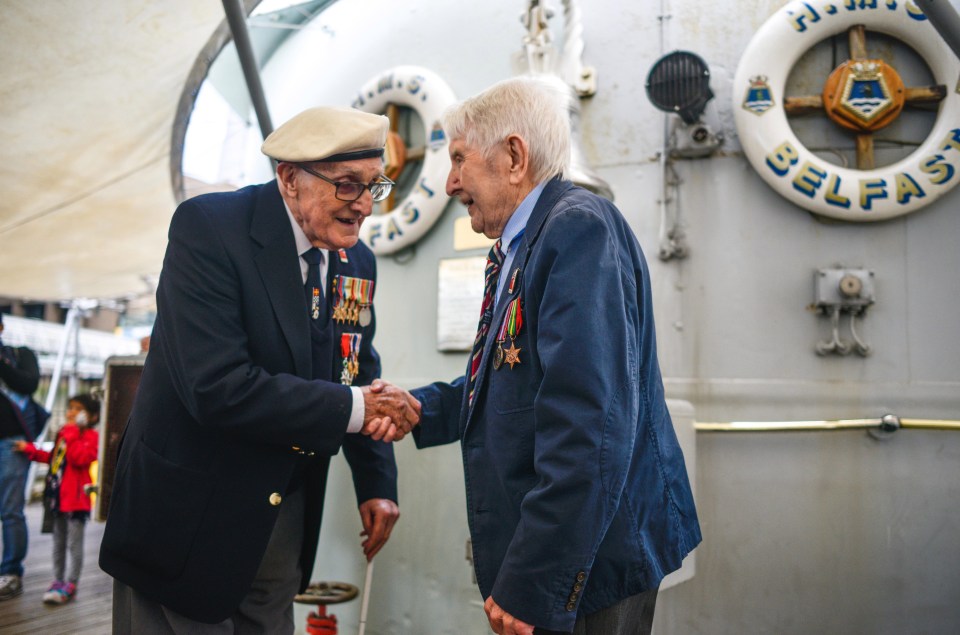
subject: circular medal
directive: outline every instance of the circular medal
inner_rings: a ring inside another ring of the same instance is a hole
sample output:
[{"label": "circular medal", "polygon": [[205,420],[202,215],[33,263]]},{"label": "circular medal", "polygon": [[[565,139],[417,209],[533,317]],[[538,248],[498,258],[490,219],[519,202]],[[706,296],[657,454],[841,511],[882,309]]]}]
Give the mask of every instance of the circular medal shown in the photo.
[{"label": "circular medal", "polygon": [[498,343],[497,349],[494,356],[493,362],[493,366],[495,370],[499,370],[504,362],[504,351],[501,345]]},{"label": "circular medal", "polygon": [[371,323],[372,319],[372,311],[369,306],[365,306],[360,309],[359,314],[359,325],[362,327],[366,327]]}]

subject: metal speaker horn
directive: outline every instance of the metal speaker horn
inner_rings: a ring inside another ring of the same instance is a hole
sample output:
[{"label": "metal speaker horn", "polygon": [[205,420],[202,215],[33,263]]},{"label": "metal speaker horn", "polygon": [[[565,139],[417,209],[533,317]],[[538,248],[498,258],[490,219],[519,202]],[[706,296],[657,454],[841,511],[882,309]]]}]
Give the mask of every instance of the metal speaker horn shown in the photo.
[{"label": "metal speaker horn", "polygon": [[542,76],[555,83],[561,99],[565,99],[571,125],[571,154],[569,168],[565,176],[574,183],[588,190],[613,202],[614,198],[613,190],[610,185],[593,171],[587,162],[584,154],[580,146],[580,100],[571,86],[558,77],[549,75]]},{"label": "metal speaker horn", "polygon": [[710,72],[704,60],[693,53],[685,51],[675,51],[658,60],[648,74],[646,85],[648,99],[661,111],[677,113],[686,124],[695,124],[703,112],[707,103],[714,95],[709,86]]}]

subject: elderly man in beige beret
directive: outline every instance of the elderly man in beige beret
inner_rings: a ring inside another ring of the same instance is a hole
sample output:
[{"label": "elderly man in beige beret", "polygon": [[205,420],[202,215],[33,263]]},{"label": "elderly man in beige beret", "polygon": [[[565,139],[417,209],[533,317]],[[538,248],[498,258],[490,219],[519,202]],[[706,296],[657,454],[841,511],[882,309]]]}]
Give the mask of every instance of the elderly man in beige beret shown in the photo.
[{"label": "elderly man in beige beret", "polygon": [[120,449],[99,565],[114,578],[114,633],[294,633],[292,600],[309,582],[316,555],[329,459],[342,448],[352,471],[363,530],[362,549],[369,560],[384,546],[398,517],[396,468],[391,441],[402,438],[419,420],[420,404],[407,393],[379,379],[380,363],[374,344],[375,256],[358,240],[360,225],[393,185],[382,173],[388,119],[349,108],[313,108],[293,117],[265,140],[261,151],[277,161],[276,180],[228,193],[206,194],[183,202],[174,214],[157,294],[158,312],[141,381]]}]

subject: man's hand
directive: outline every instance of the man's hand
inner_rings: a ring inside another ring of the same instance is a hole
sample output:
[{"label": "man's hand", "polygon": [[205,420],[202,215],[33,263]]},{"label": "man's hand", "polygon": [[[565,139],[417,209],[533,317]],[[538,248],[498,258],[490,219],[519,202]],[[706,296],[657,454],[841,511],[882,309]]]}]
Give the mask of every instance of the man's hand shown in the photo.
[{"label": "man's hand", "polygon": [[526,623],[514,617],[505,611],[496,603],[491,594],[484,603],[484,609],[487,615],[492,630],[499,635],[533,635],[534,630],[534,626]]},{"label": "man's hand", "polygon": [[364,397],[365,413],[363,426],[361,433],[370,436],[375,440],[392,441],[400,441],[420,420],[421,404],[409,393],[381,379],[377,379],[369,386],[360,387]]},{"label": "man's hand", "polygon": [[389,417],[372,419],[364,425],[360,432],[374,440],[387,443],[400,441],[405,437],[405,433],[393,423]]},{"label": "man's hand", "polygon": [[368,562],[372,559],[386,543],[390,536],[393,527],[399,518],[400,512],[396,503],[388,499],[370,499],[361,504],[359,508],[363,530],[360,535],[366,538],[361,542],[364,553]]}]

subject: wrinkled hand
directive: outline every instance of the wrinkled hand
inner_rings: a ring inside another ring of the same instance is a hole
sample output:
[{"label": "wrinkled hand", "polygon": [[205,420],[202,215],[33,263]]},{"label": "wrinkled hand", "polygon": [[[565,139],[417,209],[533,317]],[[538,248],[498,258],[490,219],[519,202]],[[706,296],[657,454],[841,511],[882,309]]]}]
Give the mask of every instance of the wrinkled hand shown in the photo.
[{"label": "wrinkled hand", "polygon": [[392,529],[400,515],[399,508],[394,501],[387,499],[370,499],[361,504],[359,508],[363,530],[360,535],[365,538],[361,544],[368,563],[376,555],[389,539]]},{"label": "wrinkled hand", "polygon": [[534,630],[534,626],[526,623],[514,617],[505,611],[496,603],[491,595],[485,600],[484,609],[486,613],[492,630],[499,635],[533,635]]},{"label": "wrinkled hand", "polygon": [[365,409],[364,422],[361,433],[374,439],[388,442],[401,440],[420,421],[421,406],[418,400],[407,392],[390,383],[377,378],[372,384],[361,388],[364,398]]}]

